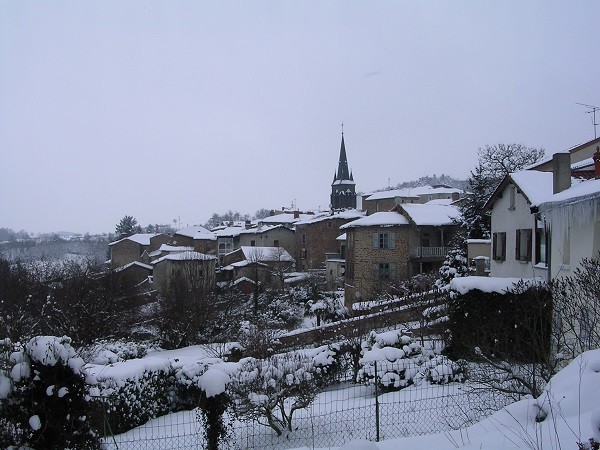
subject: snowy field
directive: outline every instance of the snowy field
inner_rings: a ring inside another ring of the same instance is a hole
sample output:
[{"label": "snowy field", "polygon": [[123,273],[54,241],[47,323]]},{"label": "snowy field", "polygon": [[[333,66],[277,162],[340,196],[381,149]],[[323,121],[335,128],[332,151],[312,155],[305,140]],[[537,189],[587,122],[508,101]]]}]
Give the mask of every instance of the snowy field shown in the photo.
[{"label": "snowy field", "polygon": [[[397,392],[380,395],[380,442],[376,442],[374,388],[360,385],[343,384],[321,393],[310,409],[298,411],[293,431],[278,438],[269,427],[233,422],[233,439],[223,448],[322,449],[335,449],[339,448],[392,450],[401,448],[446,449],[544,449],[577,448],[577,442],[585,442],[592,437],[600,441],[600,350],[594,350],[580,356],[553,378],[539,399],[527,399],[512,404],[488,417],[491,412],[486,407],[500,406],[492,397],[486,399],[474,394],[469,383],[462,384],[413,386]],[[106,440],[103,448],[138,449],[197,448],[202,446],[201,438],[202,428],[193,410],[163,416],[128,432]],[[540,423],[536,418],[545,417]]]}]

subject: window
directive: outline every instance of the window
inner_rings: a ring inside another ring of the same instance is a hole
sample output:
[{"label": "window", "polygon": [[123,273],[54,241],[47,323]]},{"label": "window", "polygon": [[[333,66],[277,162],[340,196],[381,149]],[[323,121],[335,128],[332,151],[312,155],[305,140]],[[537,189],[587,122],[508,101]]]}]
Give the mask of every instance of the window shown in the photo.
[{"label": "window", "polygon": [[279,247],[279,240],[274,240],[273,242],[273,246],[275,247]]},{"label": "window", "polygon": [[301,251],[301,259],[306,259],[307,255],[307,251],[306,248],[302,248]]},{"label": "window", "polygon": [[251,240],[250,244],[253,248],[256,244],[255,240]]},{"label": "window", "polygon": [[301,242],[302,244],[306,244],[306,234],[304,233],[302,233],[301,238]]},{"label": "window", "polygon": [[352,262],[346,262],[345,267],[344,275],[348,278],[353,278],[354,274],[354,266]]},{"label": "window", "polygon": [[395,233],[373,233],[373,248],[386,249],[393,249],[395,246]]},{"label": "window", "polygon": [[548,234],[542,221],[538,220],[536,222],[536,237],[535,241],[536,247],[536,251],[535,260],[536,264],[543,264],[547,265],[547,242]]},{"label": "window", "polygon": [[492,240],[492,247],[493,245],[492,253],[493,259],[497,261],[504,261],[506,258],[506,232],[499,232],[497,233],[493,233]]},{"label": "window", "polygon": [[377,279],[389,279],[395,277],[395,273],[396,267],[395,263],[385,262],[380,263],[375,263],[373,266],[373,277]]},{"label": "window", "polygon": [[515,246],[515,259],[522,261],[531,261],[532,247],[532,229],[516,229]]},{"label": "window", "polygon": [[514,210],[515,209],[516,193],[516,187],[512,186],[510,186],[509,189],[509,208],[510,210]]}]

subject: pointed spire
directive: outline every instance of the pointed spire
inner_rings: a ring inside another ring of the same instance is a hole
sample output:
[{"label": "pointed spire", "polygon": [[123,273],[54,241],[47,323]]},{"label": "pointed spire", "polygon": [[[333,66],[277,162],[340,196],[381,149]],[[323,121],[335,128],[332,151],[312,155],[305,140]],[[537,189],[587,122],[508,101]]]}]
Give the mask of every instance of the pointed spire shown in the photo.
[{"label": "pointed spire", "polygon": [[348,178],[352,181],[355,181],[353,179],[353,175],[351,170],[350,174],[350,178]]},{"label": "pointed spire", "polygon": [[336,180],[348,180],[350,175],[349,173],[346,153],[344,139],[343,130],[342,135],[340,153]]}]

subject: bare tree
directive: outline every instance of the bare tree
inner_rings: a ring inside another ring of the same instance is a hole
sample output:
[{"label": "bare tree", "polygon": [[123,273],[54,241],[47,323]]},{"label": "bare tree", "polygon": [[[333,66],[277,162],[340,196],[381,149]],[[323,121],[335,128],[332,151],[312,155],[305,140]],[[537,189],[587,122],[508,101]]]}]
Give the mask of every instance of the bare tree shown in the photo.
[{"label": "bare tree", "polygon": [[481,175],[491,180],[496,181],[492,184],[496,185],[506,174],[520,170],[542,159],[545,154],[545,150],[528,147],[522,144],[510,143],[508,144],[500,143],[495,145],[486,145],[478,150],[478,162],[481,167]]}]

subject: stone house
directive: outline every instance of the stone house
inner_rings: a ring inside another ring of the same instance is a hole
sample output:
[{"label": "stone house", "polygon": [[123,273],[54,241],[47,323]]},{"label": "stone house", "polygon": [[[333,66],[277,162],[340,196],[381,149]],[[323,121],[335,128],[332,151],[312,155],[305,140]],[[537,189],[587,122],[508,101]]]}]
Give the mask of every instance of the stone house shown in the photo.
[{"label": "stone house", "polygon": [[263,286],[269,284],[277,278],[283,279],[283,273],[293,270],[295,261],[291,255],[282,247],[260,247],[244,246],[224,256],[224,263],[221,272],[220,281],[235,281],[240,278],[245,277],[258,283]]},{"label": "stone house", "polygon": [[390,283],[405,280],[414,275],[440,269],[449,249],[448,244],[459,227],[452,221],[460,215],[456,207],[446,205],[424,204],[395,205],[394,211],[375,213],[341,226],[341,230],[346,232],[346,253],[345,276],[346,305],[350,310],[352,302],[371,299],[389,288]]},{"label": "stone house", "polygon": [[185,252],[170,253],[152,262],[153,269],[154,285],[158,291],[167,287],[169,281],[175,272],[179,271],[198,289],[209,291],[214,289],[216,281],[215,274],[216,264],[217,258],[213,255],[208,255],[192,251]]},{"label": "stone house", "polygon": [[241,232],[239,237],[240,241],[240,247],[282,247],[289,253],[293,253],[295,242],[295,234],[292,229],[280,224],[271,226],[260,224],[247,228]]},{"label": "stone house", "polygon": [[173,245],[193,247],[194,250],[200,253],[216,255],[217,251],[217,236],[212,232],[202,226],[197,225],[195,226],[186,227],[177,231],[173,236]]},{"label": "stone house", "polygon": [[171,237],[165,234],[159,233],[138,233],[111,243],[109,245],[111,255],[110,262],[111,269],[115,269],[135,261],[143,262],[142,256],[145,252],[148,254],[159,249],[162,244],[166,244],[171,241]]},{"label": "stone house", "polygon": [[346,210],[324,213],[295,223],[295,255],[297,269],[301,271],[311,270],[321,268],[325,265],[328,253],[338,253],[339,249],[339,241],[336,239],[341,235],[340,228],[341,226],[364,216],[363,212],[356,210]]},{"label": "stone house", "polygon": [[363,195],[362,206],[368,215],[378,212],[390,211],[394,208],[396,204],[417,203],[425,203],[436,200],[448,200],[448,203],[457,201],[465,196],[464,190],[443,185],[436,186],[423,186],[412,188],[394,189]]},{"label": "stone house", "polygon": [[135,261],[115,269],[114,272],[119,274],[121,281],[126,288],[132,288],[146,282],[151,278],[153,271],[153,266],[137,261]]}]

